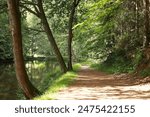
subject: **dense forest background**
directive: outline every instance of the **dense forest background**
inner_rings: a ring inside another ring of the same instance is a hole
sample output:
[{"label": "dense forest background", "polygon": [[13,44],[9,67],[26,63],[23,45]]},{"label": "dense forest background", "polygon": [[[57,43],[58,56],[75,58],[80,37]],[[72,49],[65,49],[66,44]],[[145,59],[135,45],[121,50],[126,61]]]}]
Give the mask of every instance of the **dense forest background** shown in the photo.
[{"label": "dense forest background", "polygon": [[[52,58],[57,60],[61,69],[64,73],[68,71],[73,70],[72,63],[87,61],[92,61],[92,66],[102,70],[107,71],[113,73],[131,73],[134,75],[139,76],[146,77],[150,75],[150,9],[150,0],[72,0],[68,1],[64,0],[9,0],[0,0],[0,63],[3,64],[14,60],[21,60],[16,58],[20,55],[18,55],[17,47],[15,45],[18,41],[19,48],[23,48],[22,55],[25,60],[40,59],[44,59]],[[24,76],[19,76],[24,70],[20,71],[20,65],[18,65],[18,80],[20,82],[21,88],[24,92],[27,98],[32,98],[38,95],[39,91],[32,85],[28,79],[27,73],[24,72]],[[20,37],[13,36],[13,40],[10,32],[15,33],[21,34]],[[13,28],[14,25],[18,26],[15,31]],[[26,77],[22,83],[22,77]],[[12,21],[18,20],[16,24]],[[19,64],[19,61],[16,61],[15,64]],[[29,88],[26,91],[26,87],[31,87]],[[16,14],[12,13],[16,12]]]}]

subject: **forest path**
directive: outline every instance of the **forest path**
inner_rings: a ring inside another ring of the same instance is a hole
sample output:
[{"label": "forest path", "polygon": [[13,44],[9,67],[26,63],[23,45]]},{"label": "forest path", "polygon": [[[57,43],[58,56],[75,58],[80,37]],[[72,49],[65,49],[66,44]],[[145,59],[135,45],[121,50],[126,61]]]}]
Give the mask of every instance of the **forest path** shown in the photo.
[{"label": "forest path", "polygon": [[88,66],[82,66],[82,69],[79,71],[78,76],[74,82],[70,86],[60,90],[56,96],[56,100],[91,100],[110,99],[150,99],[150,84],[136,85],[132,84],[134,83],[130,80],[122,78],[123,79],[118,79],[113,75],[108,74],[98,71],[90,69]]}]

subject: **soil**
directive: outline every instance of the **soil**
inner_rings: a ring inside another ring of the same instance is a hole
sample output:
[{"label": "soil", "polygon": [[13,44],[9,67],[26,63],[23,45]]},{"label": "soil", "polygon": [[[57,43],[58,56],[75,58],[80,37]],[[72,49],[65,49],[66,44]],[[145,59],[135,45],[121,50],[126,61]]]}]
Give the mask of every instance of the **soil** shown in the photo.
[{"label": "soil", "polygon": [[82,69],[79,71],[78,76],[75,80],[70,86],[63,89],[58,92],[56,100],[92,100],[111,99],[150,99],[150,83],[145,83],[139,84],[135,83],[135,81],[128,78],[125,78],[126,75],[121,75],[108,74],[98,71],[91,69],[87,66],[82,66]]}]

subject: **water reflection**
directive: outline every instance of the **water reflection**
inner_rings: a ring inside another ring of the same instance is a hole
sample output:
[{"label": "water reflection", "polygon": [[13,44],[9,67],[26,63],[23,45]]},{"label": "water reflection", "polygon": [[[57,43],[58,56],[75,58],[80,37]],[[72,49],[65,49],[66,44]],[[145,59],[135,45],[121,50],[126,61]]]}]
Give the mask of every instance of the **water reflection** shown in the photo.
[{"label": "water reflection", "polygon": [[[18,85],[15,74],[14,65],[12,64],[4,64],[0,65],[0,98],[1,100],[4,99],[8,100],[13,99],[11,100],[18,99],[19,99],[17,95],[18,90],[18,88],[19,90]],[[29,77],[33,84],[37,87],[41,84],[41,82],[45,77],[46,74],[50,72],[53,72],[58,65],[57,65],[55,61],[28,61],[30,62],[26,62],[26,69]]]},{"label": "water reflection", "polygon": [[13,64],[2,64],[4,65],[0,65],[0,99],[17,99],[16,90],[17,92],[18,86],[16,78]]},{"label": "water reflection", "polygon": [[31,81],[34,85],[35,87],[39,87],[48,73],[49,73],[49,74],[54,72],[58,66],[58,64],[54,61],[29,61],[31,62],[27,62],[26,65],[28,75]]}]

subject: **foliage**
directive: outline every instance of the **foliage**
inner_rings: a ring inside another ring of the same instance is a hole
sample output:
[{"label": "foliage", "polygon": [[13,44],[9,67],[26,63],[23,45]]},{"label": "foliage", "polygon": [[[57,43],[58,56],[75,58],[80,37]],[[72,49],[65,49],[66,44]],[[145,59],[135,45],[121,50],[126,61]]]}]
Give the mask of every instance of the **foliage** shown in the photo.
[{"label": "foliage", "polygon": [[92,68],[105,72],[110,74],[117,73],[132,73],[134,71],[134,67],[131,65],[133,64],[125,63],[123,59],[119,58],[117,59],[119,60],[113,61],[115,62],[110,64],[108,63],[102,63],[96,64],[92,64],[91,67]]},{"label": "foliage", "polygon": [[150,68],[148,68],[143,70],[140,72],[140,74],[143,78],[144,77],[150,76]]},{"label": "foliage", "polygon": [[42,100],[53,99],[54,98],[54,94],[61,89],[67,86],[68,86],[68,85],[72,80],[75,76],[76,78],[76,75],[72,72],[68,72],[64,75],[63,75],[53,82],[53,83],[44,94],[39,97],[35,98],[35,100],[39,100],[37,99]]},{"label": "foliage", "polygon": [[12,58],[12,48],[10,36],[9,29],[8,21],[9,23],[8,18],[8,16],[6,12],[2,11],[4,12],[0,13],[0,59],[5,59],[3,60],[7,59]]},{"label": "foliage", "polygon": [[73,71],[76,72],[80,70],[81,66],[81,64],[79,63],[77,63],[73,65]]},{"label": "foliage", "polygon": [[[118,10],[119,12],[119,7],[120,3],[117,2],[119,1],[114,2],[114,3],[109,0],[105,0],[101,1],[97,1],[99,2],[92,3],[89,5],[87,5],[88,12],[84,15],[83,14],[84,20],[85,21],[79,24],[75,27],[77,33],[78,31],[80,32],[79,34],[83,33],[83,35],[86,34],[86,36],[82,37],[82,39],[80,37],[80,41],[83,39],[85,45],[83,50],[87,51],[86,54],[88,51],[88,56],[93,58],[98,59],[103,56],[106,56],[113,51],[115,39],[114,38],[114,33],[111,31],[114,30],[115,24],[114,17],[117,15],[115,14]],[[85,19],[86,17],[86,21]]]},{"label": "foliage", "polygon": [[[63,74],[59,74],[58,76],[58,72],[52,75],[55,75],[52,77],[51,75],[46,78],[47,79],[43,85],[41,86],[42,88],[46,86],[47,86],[47,89],[44,94],[39,97],[36,97],[35,100],[41,100],[54,99],[55,97],[55,96],[59,90],[69,85],[73,81],[76,76],[77,78],[77,76],[76,72],[67,72],[68,73],[61,75]],[[78,71],[80,68],[80,64],[76,64],[72,67],[74,67],[75,71]],[[53,80],[49,80],[51,79],[53,78]]]},{"label": "foliage", "polygon": [[[135,70],[137,66],[143,58],[142,57],[142,50],[144,42],[145,35],[145,31],[143,23],[143,19],[145,22],[144,10],[144,6],[142,1],[128,0],[97,0],[95,1],[89,1],[85,4],[82,4],[83,7],[81,8],[82,12],[78,15],[82,16],[78,19],[80,23],[79,23],[74,27],[76,36],[76,42],[79,47],[80,48],[75,51],[80,54],[82,59],[84,59],[91,58],[91,59],[99,61],[101,64],[101,68],[106,70],[107,69],[111,69],[107,71],[114,72],[130,72]],[[83,50],[80,52],[78,51]]]}]

